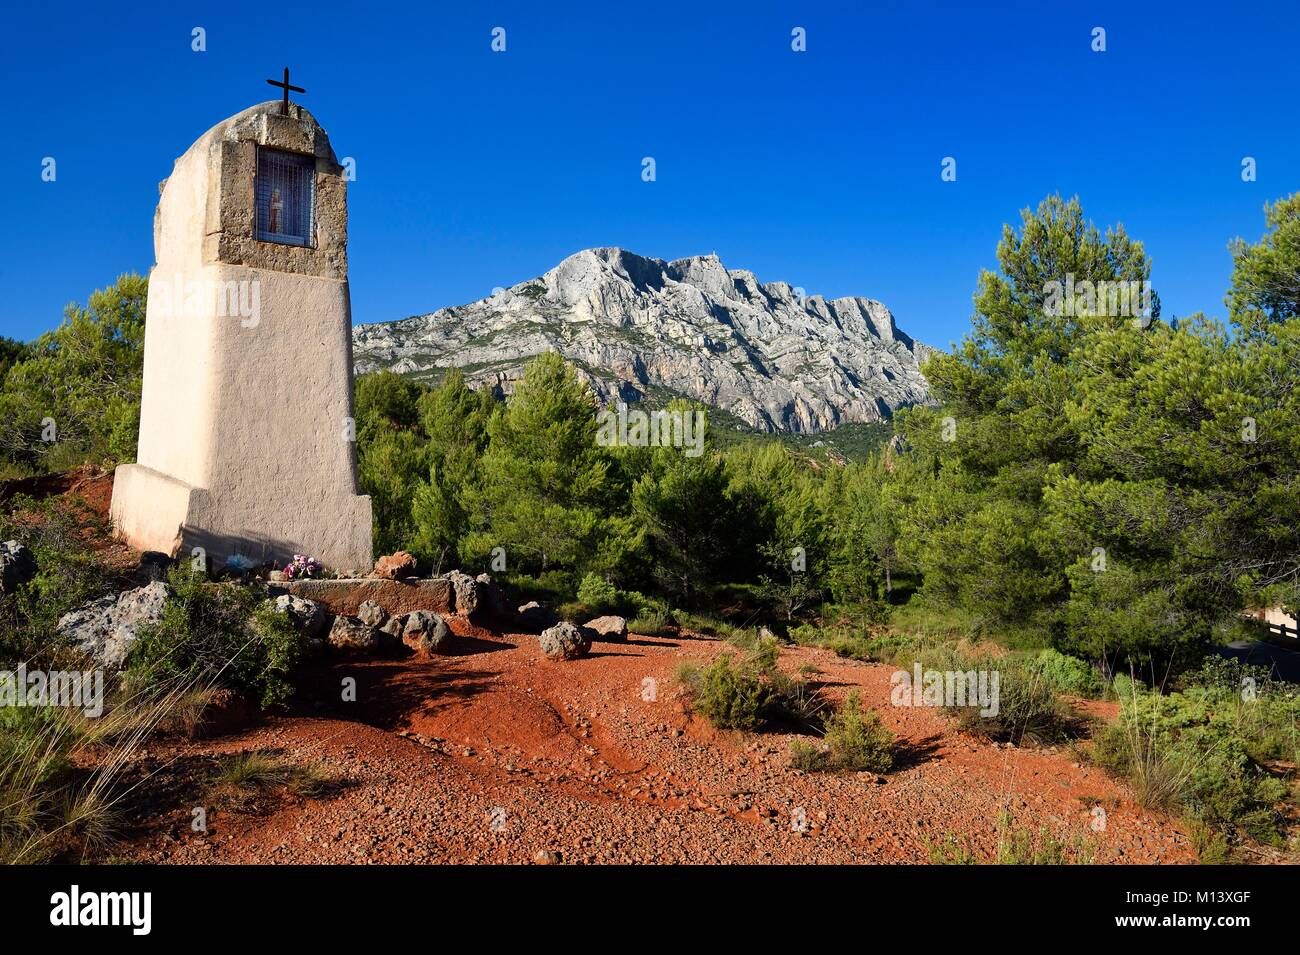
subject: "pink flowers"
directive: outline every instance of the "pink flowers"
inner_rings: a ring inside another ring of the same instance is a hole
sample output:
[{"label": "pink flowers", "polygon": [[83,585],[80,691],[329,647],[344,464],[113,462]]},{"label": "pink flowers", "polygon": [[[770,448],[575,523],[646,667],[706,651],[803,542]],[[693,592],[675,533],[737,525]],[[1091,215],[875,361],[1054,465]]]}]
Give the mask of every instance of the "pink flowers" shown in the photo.
[{"label": "pink flowers", "polygon": [[314,578],[320,575],[324,567],[314,558],[300,554],[295,554],[291,563],[285,566],[284,573],[289,580]]}]

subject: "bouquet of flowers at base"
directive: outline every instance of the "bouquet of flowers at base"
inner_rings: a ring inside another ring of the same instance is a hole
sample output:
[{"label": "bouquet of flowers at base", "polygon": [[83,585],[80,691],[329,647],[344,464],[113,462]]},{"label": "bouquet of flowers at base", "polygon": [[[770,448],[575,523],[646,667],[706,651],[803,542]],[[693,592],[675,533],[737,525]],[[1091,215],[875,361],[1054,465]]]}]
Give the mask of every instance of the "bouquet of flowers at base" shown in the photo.
[{"label": "bouquet of flowers at base", "polygon": [[287,578],[291,580],[313,578],[318,577],[323,570],[323,566],[314,558],[301,554],[295,554],[291,563],[285,566],[284,571]]}]

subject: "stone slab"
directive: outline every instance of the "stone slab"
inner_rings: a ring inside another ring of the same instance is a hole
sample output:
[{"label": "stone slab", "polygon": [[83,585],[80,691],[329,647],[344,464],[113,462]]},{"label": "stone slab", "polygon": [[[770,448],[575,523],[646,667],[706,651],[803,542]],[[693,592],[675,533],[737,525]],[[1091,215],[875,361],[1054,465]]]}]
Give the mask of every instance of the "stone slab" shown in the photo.
[{"label": "stone slab", "polygon": [[375,601],[393,617],[416,610],[429,610],[442,614],[453,614],[453,592],[450,582],[444,578],[409,578],[402,580],[392,580],[368,577],[312,580],[286,581],[271,584],[267,591],[273,595],[287,593],[319,603],[335,614],[355,616],[361,604],[367,601]]}]

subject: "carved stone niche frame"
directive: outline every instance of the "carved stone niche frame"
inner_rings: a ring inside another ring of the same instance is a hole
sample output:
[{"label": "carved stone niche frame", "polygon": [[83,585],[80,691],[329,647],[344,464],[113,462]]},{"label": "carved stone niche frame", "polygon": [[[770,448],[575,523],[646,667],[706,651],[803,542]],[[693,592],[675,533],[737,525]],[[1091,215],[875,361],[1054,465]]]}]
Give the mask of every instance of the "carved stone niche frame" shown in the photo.
[{"label": "carved stone niche frame", "polygon": [[[346,240],[347,236],[346,182],[327,135],[309,112],[298,104],[290,104],[288,115],[280,115],[281,102],[271,101],[242,112],[214,130],[208,160],[215,174],[209,176],[203,253],[203,264],[223,263],[342,280],[347,278]],[[305,247],[257,238],[255,190],[258,148],[281,150],[315,158],[314,233]]]}]

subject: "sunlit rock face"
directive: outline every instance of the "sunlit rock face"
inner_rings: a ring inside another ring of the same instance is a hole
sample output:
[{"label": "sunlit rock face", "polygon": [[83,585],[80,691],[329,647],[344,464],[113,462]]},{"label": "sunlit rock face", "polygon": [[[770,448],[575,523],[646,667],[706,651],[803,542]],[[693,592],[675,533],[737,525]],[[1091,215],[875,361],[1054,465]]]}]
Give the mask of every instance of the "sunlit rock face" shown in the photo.
[{"label": "sunlit rock face", "polygon": [[930,401],[930,392],[918,366],[930,349],[899,330],[889,309],[874,299],[803,297],[787,282],[762,283],[751,271],[726,268],[715,254],[666,262],[615,248],[598,248],[575,253],[539,278],[526,281],[479,301],[397,321],[355,327],[354,356],[358,373],[386,368],[424,380],[438,380],[450,367],[461,367],[471,385],[509,392],[527,359],[547,350],[557,351],[577,367],[605,404],[681,395],[707,403],[762,431],[816,432],[848,423],[882,420],[898,408]]}]

